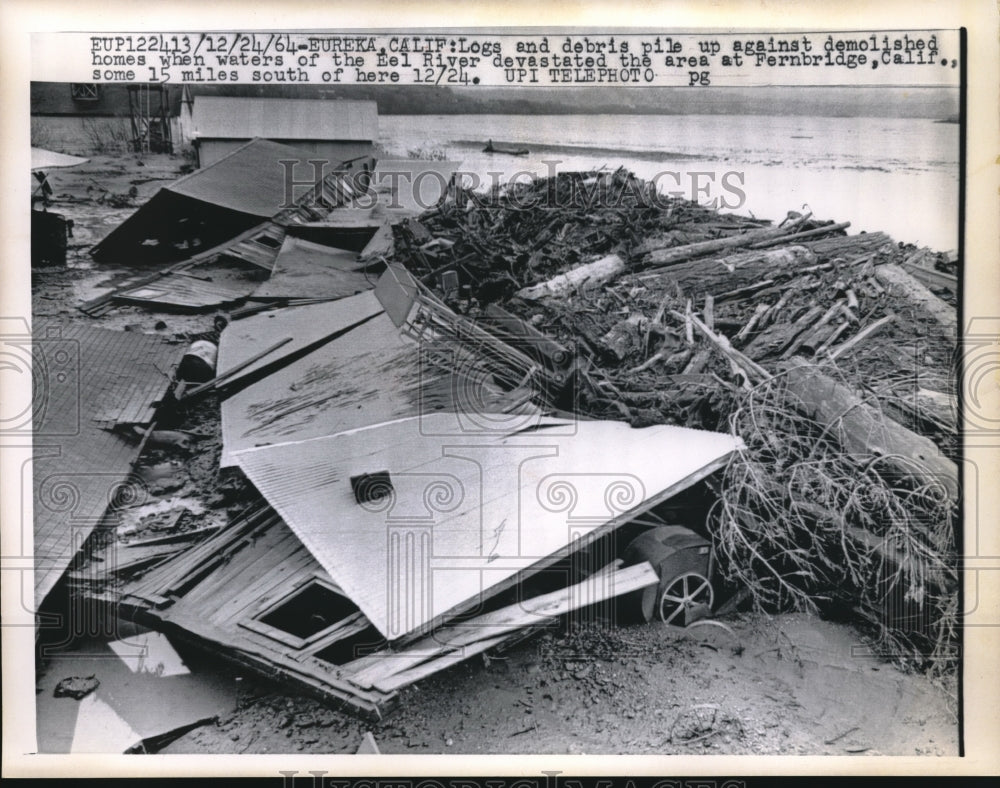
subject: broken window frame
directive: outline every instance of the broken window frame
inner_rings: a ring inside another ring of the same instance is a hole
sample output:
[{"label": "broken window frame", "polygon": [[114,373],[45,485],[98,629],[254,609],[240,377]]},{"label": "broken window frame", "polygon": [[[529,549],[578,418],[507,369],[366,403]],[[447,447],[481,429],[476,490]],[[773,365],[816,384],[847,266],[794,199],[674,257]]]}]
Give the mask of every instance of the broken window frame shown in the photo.
[{"label": "broken window frame", "polygon": [[[317,585],[341,597],[350,604],[354,604],[332,581],[316,572],[307,578],[298,580],[293,586],[273,599],[268,601],[250,617],[239,622],[240,626],[299,650],[315,646],[363,615],[359,609],[353,612],[305,638],[300,637],[267,623],[262,620],[310,588]],[[324,642],[320,647],[326,647]]]}]

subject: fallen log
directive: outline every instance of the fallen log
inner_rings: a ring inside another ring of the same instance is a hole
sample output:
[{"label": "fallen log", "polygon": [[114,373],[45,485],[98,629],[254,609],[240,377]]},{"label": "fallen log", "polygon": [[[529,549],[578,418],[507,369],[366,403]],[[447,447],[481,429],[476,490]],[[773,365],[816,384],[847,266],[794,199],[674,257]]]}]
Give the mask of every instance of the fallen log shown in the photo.
[{"label": "fallen log", "polygon": [[788,392],[796,401],[796,407],[818,423],[834,437],[847,454],[852,455],[862,462],[869,462],[873,456],[881,458],[883,467],[899,477],[909,479],[921,485],[934,484],[952,501],[957,501],[959,496],[958,471],[956,464],[943,455],[933,442],[907,429],[861,399],[848,387],[834,380],[815,365],[802,359],[792,359],[780,364],[785,377]]},{"label": "fallen log", "polygon": [[937,320],[946,330],[957,336],[957,314],[955,308],[940,299],[924,285],[900,266],[893,264],[886,264],[875,268],[875,276],[892,294],[906,299]]},{"label": "fallen log", "polygon": [[603,284],[617,277],[627,269],[624,262],[617,254],[611,254],[597,260],[572,269],[549,280],[520,290],[516,293],[517,297],[527,300],[537,300],[545,298],[558,298],[570,295],[584,285]]},{"label": "fallen log", "polygon": [[756,244],[751,248],[761,248],[779,243],[822,235],[831,232],[843,230],[849,228],[851,224],[850,222],[842,222],[844,223],[832,224],[823,226],[813,229],[793,234],[782,238],[769,240]]},{"label": "fallen log", "polygon": [[746,247],[760,242],[777,239],[791,235],[809,217],[803,217],[792,224],[781,227],[772,227],[674,247],[649,249],[640,263],[644,266],[663,266],[676,264],[700,256],[725,250]]},{"label": "fallen log", "polygon": [[936,270],[934,262],[936,256],[930,249],[924,248],[919,250],[902,262],[902,267],[928,287],[947,288],[953,293],[957,293],[958,282],[957,276]]},{"label": "fallen log", "polygon": [[787,270],[797,271],[817,263],[817,256],[809,249],[801,244],[770,249],[745,251],[723,257],[707,259],[696,259],[675,263],[670,266],[669,276],[679,282],[684,287],[688,282],[706,281],[718,284],[719,280],[730,275],[738,275],[740,280],[750,286],[767,277],[773,277]]},{"label": "fallen log", "polygon": [[912,392],[901,396],[889,390],[879,390],[879,395],[890,410],[900,415],[903,420],[915,420],[932,424],[952,434],[957,433],[957,402],[955,396],[945,393],[919,388]]},{"label": "fallen log", "polygon": [[913,276],[924,284],[929,287],[945,288],[949,290],[953,293],[957,293],[958,285],[957,277],[937,270],[916,265],[908,265],[904,262],[905,267]]},{"label": "fallen log", "polygon": [[852,236],[837,236],[815,240],[806,241],[807,246],[820,257],[829,257],[833,256],[846,257],[862,254],[864,256],[846,261],[852,266],[860,264],[874,252],[892,242],[886,234],[879,232],[863,233]]}]

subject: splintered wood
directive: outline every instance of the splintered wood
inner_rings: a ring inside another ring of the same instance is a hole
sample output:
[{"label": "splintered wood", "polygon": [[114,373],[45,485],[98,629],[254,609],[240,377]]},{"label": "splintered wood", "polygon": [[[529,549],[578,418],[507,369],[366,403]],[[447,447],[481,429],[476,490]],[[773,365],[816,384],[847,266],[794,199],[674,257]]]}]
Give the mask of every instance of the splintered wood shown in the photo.
[{"label": "splintered wood", "polygon": [[[888,650],[949,660],[952,654],[956,583],[936,570],[953,562],[958,446],[953,400],[958,262],[954,257],[896,243],[882,232],[848,234],[851,225],[793,213],[780,224],[718,213],[693,203],[657,195],[652,185],[618,170],[559,174],[484,195],[456,191],[400,234],[413,246],[422,237],[421,253],[397,258],[432,287],[440,290],[443,271],[457,274],[456,309],[473,317],[497,304],[577,354],[575,382],[555,404],[590,417],[625,420],[636,426],[668,423],[738,433],[748,445],[713,486],[723,503],[706,524],[720,542],[721,571],[746,586],[754,603],[771,607],[806,607],[835,599],[874,621],[877,606],[906,589],[905,615],[927,615],[938,624],[917,633],[901,618],[882,621]],[[854,508],[860,490],[873,497],[872,516]],[[807,506],[810,494],[828,502],[823,510]]]}]

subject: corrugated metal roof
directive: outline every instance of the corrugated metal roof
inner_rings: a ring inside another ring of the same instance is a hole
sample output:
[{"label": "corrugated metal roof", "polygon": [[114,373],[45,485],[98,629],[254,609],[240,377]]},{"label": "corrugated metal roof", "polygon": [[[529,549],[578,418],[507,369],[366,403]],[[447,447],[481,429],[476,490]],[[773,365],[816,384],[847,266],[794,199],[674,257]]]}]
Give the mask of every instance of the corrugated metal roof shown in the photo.
[{"label": "corrugated metal roof", "polygon": [[[684,489],[719,467],[741,444],[734,436],[670,426],[634,429],[623,423],[543,419],[533,431],[487,434],[474,430],[448,435],[448,415],[427,415],[325,437],[242,451],[234,455],[237,463],[339,586],[386,637],[393,640],[413,631],[430,629],[450,615],[475,604],[576,543],[602,534]],[[388,471],[392,491],[359,504],[351,478]]]},{"label": "corrugated metal roof", "polygon": [[[320,174],[306,163],[311,156],[308,152],[264,139],[254,139],[212,165],[183,177],[163,188],[171,192],[228,209],[269,219],[292,202],[287,186],[290,171],[296,181],[319,179]],[[291,171],[281,161],[303,162]]]},{"label": "corrugated metal roof", "polygon": [[162,397],[184,350],[183,344],[172,344],[158,336],[88,327],[77,324],[60,326],[37,320],[33,327],[32,357],[35,388],[33,424],[35,591],[39,605],[58,580],[92,530],[99,523],[117,490],[125,496],[143,496],[142,484],[129,473],[139,449],[138,440],[131,441],[101,427],[109,420],[133,421],[150,415],[150,406]]},{"label": "corrugated metal roof", "polygon": [[193,124],[197,138],[261,138],[290,140],[373,141],[378,138],[378,110],[376,101],[321,100],[266,98],[241,98],[196,96],[193,108]]}]

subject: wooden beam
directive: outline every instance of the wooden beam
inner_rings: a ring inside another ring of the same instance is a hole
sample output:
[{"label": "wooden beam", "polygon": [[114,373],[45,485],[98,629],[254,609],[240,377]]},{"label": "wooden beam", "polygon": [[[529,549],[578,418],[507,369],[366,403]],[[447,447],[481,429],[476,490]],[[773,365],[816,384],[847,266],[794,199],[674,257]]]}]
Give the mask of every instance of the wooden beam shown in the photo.
[{"label": "wooden beam", "polygon": [[487,649],[528,627],[536,627],[568,612],[658,583],[659,577],[647,561],[636,565],[608,572],[601,571],[577,584],[522,601],[449,627],[445,627],[399,654],[387,654],[382,664],[374,664],[363,672],[352,676],[352,681],[369,682],[379,691],[390,692]]}]

